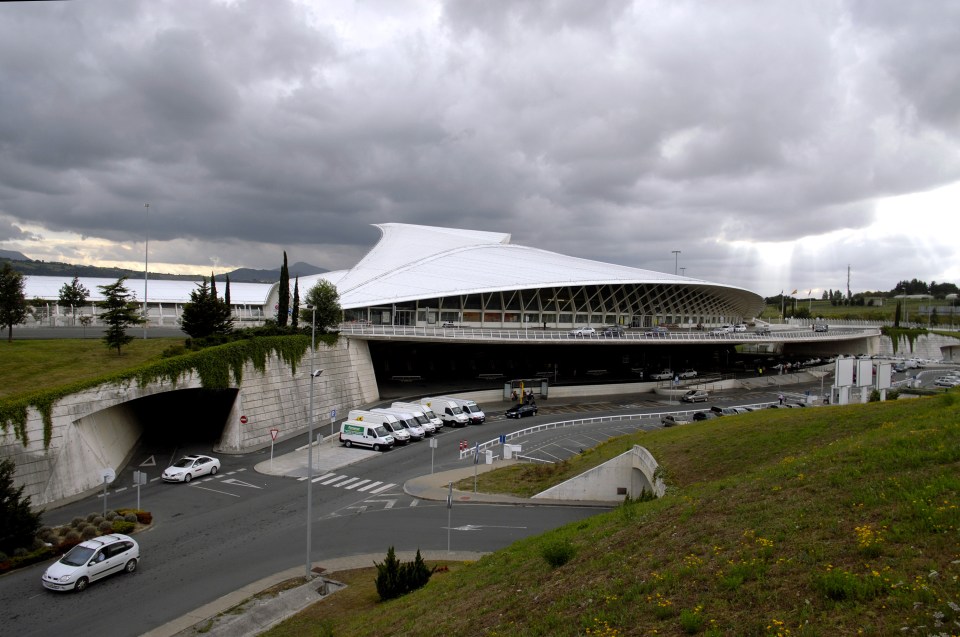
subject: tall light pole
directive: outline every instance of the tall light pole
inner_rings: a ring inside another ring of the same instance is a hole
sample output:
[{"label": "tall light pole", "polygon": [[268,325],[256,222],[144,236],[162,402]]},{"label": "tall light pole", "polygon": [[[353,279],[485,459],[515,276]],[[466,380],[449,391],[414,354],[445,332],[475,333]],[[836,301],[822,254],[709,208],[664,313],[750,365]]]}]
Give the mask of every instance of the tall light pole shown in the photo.
[{"label": "tall light pole", "polygon": [[149,203],[145,203],[144,205],[146,212],[146,227],[145,250],[144,290],[144,320],[143,335],[144,339],[147,339],[148,308],[148,297],[147,293],[148,287],[148,262],[149,240]]},{"label": "tall light pole", "polygon": [[675,256],[675,276],[678,272],[678,255],[682,252],[679,250],[673,250],[672,252]]},{"label": "tall light pole", "polygon": [[682,276],[686,275],[685,274],[686,267],[678,269],[680,270],[680,275]]},{"label": "tall light pole", "polygon": [[311,362],[308,421],[308,443],[307,447],[308,459],[307,496],[307,523],[305,576],[309,579],[311,575],[311,552],[312,501],[312,491],[313,463],[312,459],[314,394],[314,380],[322,374],[324,370],[315,368],[315,325],[316,307],[308,304],[306,308],[312,311],[311,332]]}]

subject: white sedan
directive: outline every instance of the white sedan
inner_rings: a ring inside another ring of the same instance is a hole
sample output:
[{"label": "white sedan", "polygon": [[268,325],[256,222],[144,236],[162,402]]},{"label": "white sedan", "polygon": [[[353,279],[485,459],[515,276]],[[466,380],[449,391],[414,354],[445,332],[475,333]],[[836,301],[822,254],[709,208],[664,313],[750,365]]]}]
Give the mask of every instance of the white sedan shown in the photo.
[{"label": "white sedan", "polygon": [[596,330],[593,328],[588,326],[584,326],[573,330],[569,331],[569,336],[578,337],[591,337],[596,336]]},{"label": "white sedan", "polygon": [[189,483],[193,478],[205,475],[215,475],[220,468],[221,464],[219,460],[215,458],[202,455],[190,455],[182,458],[162,472],[162,480],[168,482],[182,482]]}]

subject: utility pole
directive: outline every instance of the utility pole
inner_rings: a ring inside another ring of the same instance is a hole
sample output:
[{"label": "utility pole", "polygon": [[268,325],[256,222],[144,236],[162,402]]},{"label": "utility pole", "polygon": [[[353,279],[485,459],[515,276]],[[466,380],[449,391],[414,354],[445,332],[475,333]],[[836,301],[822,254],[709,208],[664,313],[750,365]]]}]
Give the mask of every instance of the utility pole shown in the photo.
[{"label": "utility pole", "polygon": [[852,301],[852,297],[850,285],[851,268],[848,263],[847,282],[847,305],[851,305]]}]

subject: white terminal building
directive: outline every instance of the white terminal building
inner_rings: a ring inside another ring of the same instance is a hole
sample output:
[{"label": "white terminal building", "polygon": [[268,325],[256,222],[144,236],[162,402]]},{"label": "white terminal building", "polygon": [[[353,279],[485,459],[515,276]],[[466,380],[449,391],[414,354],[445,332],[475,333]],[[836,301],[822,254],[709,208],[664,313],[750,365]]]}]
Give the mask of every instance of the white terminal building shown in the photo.
[{"label": "white terminal building", "polygon": [[[729,285],[574,257],[510,243],[510,234],[394,223],[376,224],[382,238],[353,268],[299,278],[300,299],[322,278],[337,286],[345,322],[379,325],[429,326],[450,323],[466,327],[495,328],[562,328],[610,325],[641,327],[672,325],[682,327],[707,326],[738,322],[758,316],[765,304],[757,293]],[[69,324],[77,314],[97,316],[98,286],[115,282],[110,279],[80,278],[80,282],[92,293],[85,308],[58,308],[59,291],[72,277],[25,276],[27,299],[43,299],[51,305],[41,324]],[[150,325],[176,326],[182,308],[198,283],[189,281],[150,280],[148,276],[146,293]],[[230,282],[231,302],[238,324],[254,324],[275,317],[279,285]],[[138,300],[144,299],[144,280],[127,279],[126,285]],[[222,283],[218,282],[218,292],[223,295]]]}]

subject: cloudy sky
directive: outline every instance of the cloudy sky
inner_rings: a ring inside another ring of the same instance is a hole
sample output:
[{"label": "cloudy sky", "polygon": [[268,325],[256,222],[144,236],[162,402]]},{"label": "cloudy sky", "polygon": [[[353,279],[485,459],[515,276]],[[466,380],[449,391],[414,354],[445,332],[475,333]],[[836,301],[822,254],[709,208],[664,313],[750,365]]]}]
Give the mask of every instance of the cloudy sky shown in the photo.
[{"label": "cloudy sky", "polygon": [[238,267],[278,268],[283,256],[335,270],[353,265],[380,237],[372,223],[400,222],[512,233],[513,242],[568,254],[745,287],[765,295],[845,288],[850,266],[852,291],[891,289],[902,278],[960,283],[960,3],[953,0],[775,1],[594,0],[368,1],[245,0],[80,0],[0,3],[0,247],[38,259],[142,268],[146,235],[152,271],[201,273]]}]

